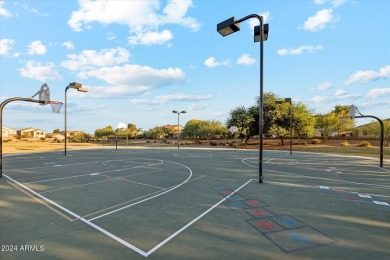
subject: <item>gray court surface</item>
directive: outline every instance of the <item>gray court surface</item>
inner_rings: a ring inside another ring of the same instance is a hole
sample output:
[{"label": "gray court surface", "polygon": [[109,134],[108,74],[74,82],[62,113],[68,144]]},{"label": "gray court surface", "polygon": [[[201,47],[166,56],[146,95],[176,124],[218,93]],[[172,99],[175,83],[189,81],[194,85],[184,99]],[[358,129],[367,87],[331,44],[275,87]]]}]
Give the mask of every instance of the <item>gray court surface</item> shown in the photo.
[{"label": "gray court surface", "polygon": [[390,161],[385,159],[384,168],[378,168],[378,159],[295,152],[291,155],[283,151],[264,151],[264,184],[258,184],[258,151],[205,149],[116,149],[70,151],[66,157],[59,152],[24,154],[3,157],[3,177],[0,181],[0,259],[253,259],[388,259],[390,254]]}]

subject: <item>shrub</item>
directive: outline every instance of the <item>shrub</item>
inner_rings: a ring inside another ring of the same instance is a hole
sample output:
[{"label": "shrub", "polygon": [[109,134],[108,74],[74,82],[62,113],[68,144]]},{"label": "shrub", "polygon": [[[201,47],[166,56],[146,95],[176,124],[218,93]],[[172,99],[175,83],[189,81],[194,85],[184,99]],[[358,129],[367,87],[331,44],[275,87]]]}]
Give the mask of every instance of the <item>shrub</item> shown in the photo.
[{"label": "shrub", "polygon": [[229,146],[232,147],[233,145],[233,143],[229,143]]},{"label": "shrub", "polygon": [[151,143],[148,139],[146,143]]},{"label": "shrub", "polygon": [[216,146],[219,145],[215,142],[210,142],[210,146]]},{"label": "shrub", "polygon": [[319,139],[314,139],[310,142],[313,144],[320,144],[321,142],[321,140]]},{"label": "shrub", "polygon": [[341,142],[340,145],[343,146],[350,146],[350,143],[347,141],[343,141],[345,142]]},{"label": "shrub", "polygon": [[370,142],[366,141],[363,141],[359,143],[358,142],[357,147],[371,147],[372,146]]}]

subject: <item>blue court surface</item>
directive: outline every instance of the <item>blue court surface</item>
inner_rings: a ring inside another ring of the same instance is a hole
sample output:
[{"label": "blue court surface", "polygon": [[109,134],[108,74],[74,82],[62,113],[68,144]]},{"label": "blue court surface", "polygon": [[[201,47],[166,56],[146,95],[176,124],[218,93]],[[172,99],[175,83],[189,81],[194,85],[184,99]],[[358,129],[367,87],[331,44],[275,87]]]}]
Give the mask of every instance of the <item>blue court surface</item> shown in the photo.
[{"label": "blue court surface", "polygon": [[0,181],[0,229],[1,259],[222,259],[387,259],[390,253],[390,160],[385,160],[383,168],[378,167],[378,160],[374,158],[350,157],[323,154],[276,151],[264,151],[263,170],[264,183],[259,184],[259,170],[258,151],[210,149],[107,149],[70,151],[66,157],[59,152],[24,154],[5,156],[3,160],[3,177]]}]

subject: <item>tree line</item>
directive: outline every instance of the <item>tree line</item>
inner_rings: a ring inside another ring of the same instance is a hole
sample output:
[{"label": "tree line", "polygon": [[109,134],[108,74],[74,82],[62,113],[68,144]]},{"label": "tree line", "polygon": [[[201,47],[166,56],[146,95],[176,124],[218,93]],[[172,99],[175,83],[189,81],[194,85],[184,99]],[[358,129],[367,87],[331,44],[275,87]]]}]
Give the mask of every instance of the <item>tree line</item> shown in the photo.
[{"label": "tree line", "polygon": [[[333,133],[338,133],[341,131],[351,131],[355,126],[354,120],[349,119],[349,106],[336,105],[331,112],[324,114],[320,114],[316,113],[306,105],[300,101],[286,102],[279,96],[271,92],[266,92],[263,96],[263,132],[266,137],[280,138],[282,145],[284,144],[284,139],[290,136],[290,111],[292,111],[292,136],[295,138],[312,138],[321,134],[325,143]],[[247,143],[249,139],[259,135],[259,97],[256,97],[253,105],[249,107],[240,106],[231,110],[225,124],[216,120],[206,120],[192,119],[188,121],[180,134],[180,138],[197,140],[204,139],[210,140],[217,137],[221,138],[236,137],[241,138],[243,143]],[[117,135],[132,138],[164,139],[172,137],[178,131],[177,127],[157,126],[145,131],[138,127],[132,123],[128,123],[126,129],[120,129],[116,131],[112,126],[107,126],[96,130],[94,134],[95,139],[107,139],[107,137]],[[368,125],[363,129],[369,133],[379,137],[379,124],[373,123]],[[390,120],[385,120],[385,140],[388,145],[390,142]],[[228,131],[231,126],[236,126],[238,130],[234,135]],[[82,139],[87,139],[86,133],[82,132],[77,138]]]}]

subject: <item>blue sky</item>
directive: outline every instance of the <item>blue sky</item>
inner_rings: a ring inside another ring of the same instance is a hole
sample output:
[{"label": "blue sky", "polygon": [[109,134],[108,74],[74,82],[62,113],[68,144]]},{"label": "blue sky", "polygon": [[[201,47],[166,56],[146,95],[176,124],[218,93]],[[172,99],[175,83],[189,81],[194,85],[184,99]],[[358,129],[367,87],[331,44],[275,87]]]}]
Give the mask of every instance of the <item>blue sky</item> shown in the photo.
[{"label": "blue sky", "polygon": [[[390,118],[390,24],[388,20],[390,1],[366,0],[208,0],[169,0],[95,1],[87,0],[39,1],[0,1],[0,95],[1,101],[11,97],[31,97],[44,82],[50,86],[52,100],[64,101],[64,91],[68,83],[78,81],[90,90],[86,94],[71,89],[67,92],[68,100],[68,130],[81,130],[92,133],[97,129],[110,125],[114,127],[120,122],[133,123],[144,130],[160,125],[176,124],[177,117],[171,110],[188,110],[180,118],[183,125],[190,119],[213,119],[225,122],[230,110],[238,106],[252,106],[259,93],[259,43],[253,43],[253,27],[259,23],[254,18],[242,23],[240,32],[222,38],[216,31],[216,24],[235,15],[237,19],[253,13],[261,14],[270,27],[269,38],[264,44],[264,91],[301,101],[318,113],[328,113],[336,105],[356,105],[362,113],[385,118]],[[64,115],[52,113],[50,107],[26,102],[14,102],[7,105],[3,114],[3,125],[16,129],[27,127],[35,127],[50,132],[55,128],[64,129]],[[366,123],[359,118],[358,124]]]}]

